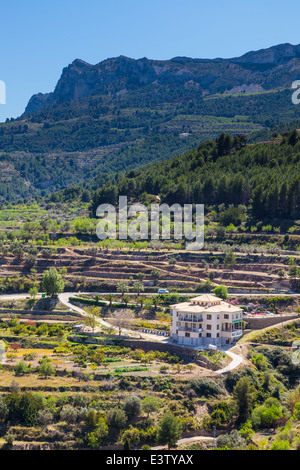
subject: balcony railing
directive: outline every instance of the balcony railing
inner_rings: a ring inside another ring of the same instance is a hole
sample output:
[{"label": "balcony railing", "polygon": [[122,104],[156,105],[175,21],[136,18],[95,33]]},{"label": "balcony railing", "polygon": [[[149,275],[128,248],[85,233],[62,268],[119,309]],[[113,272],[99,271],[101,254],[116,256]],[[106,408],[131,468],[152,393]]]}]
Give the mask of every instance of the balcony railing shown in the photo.
[{"label": "balcony railing", "polygon": [[182,321],[194,323],[198,323],[203,322],[203,318],[202,317],[192,318],[194,317],[183,316],[179,316],[178,319],[180,321]]},{"label": "balcony railing", "polygon": [[202,332],[203,330],[202,328],[198,328],[184,327],[179,327],[178,329],[179,331],[190,332]]}]

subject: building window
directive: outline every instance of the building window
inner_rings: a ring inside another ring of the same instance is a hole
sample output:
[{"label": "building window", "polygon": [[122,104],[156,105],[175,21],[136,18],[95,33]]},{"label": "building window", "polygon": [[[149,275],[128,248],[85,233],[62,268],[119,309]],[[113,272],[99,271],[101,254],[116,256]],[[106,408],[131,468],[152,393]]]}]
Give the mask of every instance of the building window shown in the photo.
[{"label": "building window", "polygon": [[199,337],[202,337],[202,333],[199,333]]},{"label": "building window", "polygon": [[219,323],[217,326],[217,330],[219,330],[219,325],[220,327]]},{"label": "building window", "polygon": [[217,333],[216,337],[218,338],[219,337],[219,333]]},{"label": "building window", "polygon": [[224,314],[224,319],[229,319],[229,315],[228,314]]},{"label": "building window", "polygon": [[206,337],[211,338],[211,333],[206,333]]},{"label": "building window", "polygon": [[206,326],[207,330],[211,330],[211,325],[209,324],[207,324],[207,328]]},{"label": "building window", "polygon": [[212,317],[209,313],[207,316],[207,320],[211,320],[212,318]]},{"label": "building window", "polygon": [[185,336],[186,337],[190,337],[190,333],[187,333],[186,331]]}]

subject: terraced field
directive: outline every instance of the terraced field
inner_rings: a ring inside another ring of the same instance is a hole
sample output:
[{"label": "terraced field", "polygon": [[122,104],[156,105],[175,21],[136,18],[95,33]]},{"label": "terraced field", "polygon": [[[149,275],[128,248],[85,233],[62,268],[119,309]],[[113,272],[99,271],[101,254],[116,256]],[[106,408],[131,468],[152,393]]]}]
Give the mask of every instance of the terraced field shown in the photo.
[{"label": "terraced field", "polygon": [[[75,290],[84,287],[88,290],[100,290],[115,291],[117,284],[121,281],[127,282],[130,288],[142,274],[145,291],[155,291],[160,287],[181,291],[197,291],[199,285],[211,280],[212,285],[225,284],[233,293],[237,291],[248,293],[287,292],[291,288],[288,276],[289,265],[287,256],[263,256],[256,254],[244,256],[238,253],[235,267],[224,266],[224,254],[175,252],[131,251],[125,252],[114,250],[98,251],[92,254],[85,247],[75,248],[59,247],[56,253],[46,257],[41,249],[34,263],[34,268],[23,260],[18,260],[13,254],[9,254],[1,256],[0,279],[15,276],[40,280],[44,271],[54,266],[57,270],[65,268],[64,278],[67,286]],[[281,278],[278,273],[284,270],[285,276]],[[159,275],[155,278],[154,271],[158,271]]]}]

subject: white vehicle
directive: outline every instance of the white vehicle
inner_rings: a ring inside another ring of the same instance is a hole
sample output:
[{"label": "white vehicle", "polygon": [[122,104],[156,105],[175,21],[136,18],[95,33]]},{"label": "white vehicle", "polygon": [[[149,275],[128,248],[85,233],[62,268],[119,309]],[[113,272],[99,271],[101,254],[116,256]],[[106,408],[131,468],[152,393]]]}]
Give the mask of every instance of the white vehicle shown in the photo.
[{"label": "white vehicle", "polygon": [[161,294],[165,293],[169,293],[169,291],[165,289],[158,289],[158,293]]}]

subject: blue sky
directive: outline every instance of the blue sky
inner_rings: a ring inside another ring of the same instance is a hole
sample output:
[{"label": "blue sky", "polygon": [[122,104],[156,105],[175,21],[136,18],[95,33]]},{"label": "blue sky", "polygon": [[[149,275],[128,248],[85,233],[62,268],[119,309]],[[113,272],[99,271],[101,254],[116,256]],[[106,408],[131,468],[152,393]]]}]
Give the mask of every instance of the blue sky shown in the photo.
[{"label": "blue sky", "polygon": [[246,52],[288,42],[292,44],[300,44],[300,0],[253,0],[249,1],[225,0],[205,1],[197,0],[87,0],[7,0],[1,4],[1,20],[0,35],[2,47],[1,54],[0,80],[5,81],[7,89],[6,105],[0,105],[0,122],[7,117],[18,117],[22,112],[33,93],[53,91],[63,69],[77,57],[94,64],[109,57],[124,55],[134,58],[145,57],[159,59],[167,59],[177,56],[207,58],[239,56]]}]

